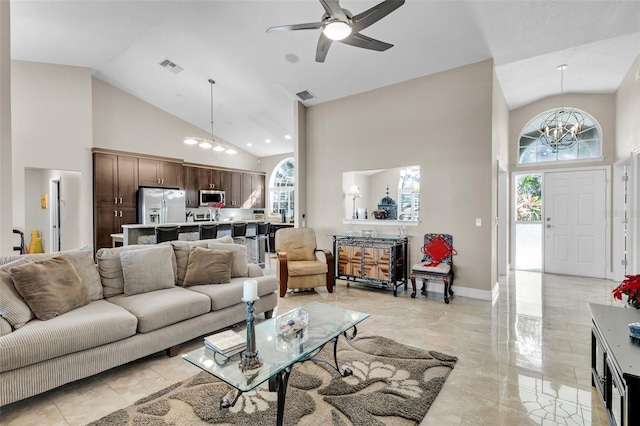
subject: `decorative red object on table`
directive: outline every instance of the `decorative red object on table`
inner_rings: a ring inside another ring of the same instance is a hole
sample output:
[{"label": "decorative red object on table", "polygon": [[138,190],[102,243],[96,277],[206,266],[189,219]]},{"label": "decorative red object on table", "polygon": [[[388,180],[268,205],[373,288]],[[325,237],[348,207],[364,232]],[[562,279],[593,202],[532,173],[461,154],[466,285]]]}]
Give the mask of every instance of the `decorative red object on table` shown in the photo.
[{"label": "decorative red object on table", "polygon": [[224,208],[225,206],[224,202],[212,202],[208,203],[209,208],[210,207],[217,208]]},{"label": "decorative red object on table", "polygon": [[622,300],[622,294],[627,295],[627,303],[631,306],[637,309],[640,309],[640,275],[626,275],[624,280],[615,288],[614,288],[612,292],[615,299]]}]

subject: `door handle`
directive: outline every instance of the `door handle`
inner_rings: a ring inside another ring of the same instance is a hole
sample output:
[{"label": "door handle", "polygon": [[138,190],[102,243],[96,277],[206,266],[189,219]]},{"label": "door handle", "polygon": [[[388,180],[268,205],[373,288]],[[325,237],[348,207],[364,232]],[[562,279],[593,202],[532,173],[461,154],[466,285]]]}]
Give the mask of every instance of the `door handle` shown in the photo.
[{"label": "door handle", "polygon": [[121,219],[123,217],[123,213],[124,212],[120,211],[119,216]]},{"label": "door handle", "polygon": [[118,199],[116,198],[114,198],[114,204],[117,204],[118,203]]},{"label": "door handle", "polygon": [[164,180],[162,177],[161,182],[161,184],[164,184]]},{"label": "door handle", "polygon": [[117,217],[117,211],[114,211],[114,217]]},{"label": "door handle", "polygon": [[119,199],[119,203],[122,204],[123,202],[123,200],[121,196]]}]

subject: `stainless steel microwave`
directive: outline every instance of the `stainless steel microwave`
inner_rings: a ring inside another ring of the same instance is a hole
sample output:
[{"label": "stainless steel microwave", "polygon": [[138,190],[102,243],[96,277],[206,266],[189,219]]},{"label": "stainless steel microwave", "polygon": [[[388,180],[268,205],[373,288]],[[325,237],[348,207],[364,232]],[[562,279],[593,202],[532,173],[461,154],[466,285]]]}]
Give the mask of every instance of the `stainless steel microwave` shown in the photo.
[{"label": "stainless steel microwave", "polygon": [[212,203],[220,203],[225,204],[225,191],[217,190],[199,190],[199,201],[200,199],[199,205],[204,207],[208,207]]}]

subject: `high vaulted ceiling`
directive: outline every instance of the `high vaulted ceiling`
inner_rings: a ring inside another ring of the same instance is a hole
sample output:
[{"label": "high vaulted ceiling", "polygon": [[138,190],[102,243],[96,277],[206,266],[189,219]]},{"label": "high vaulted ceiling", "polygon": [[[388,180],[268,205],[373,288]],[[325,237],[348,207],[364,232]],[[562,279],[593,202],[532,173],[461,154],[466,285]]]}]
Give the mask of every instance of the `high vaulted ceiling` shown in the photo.
[{"label": "high vaulted ceiling", "polygon": [[[559,64],[568,63],[564,81],[565,93],[614,93],[640,51],[640,1],[447,1],[409,0],[399,9],[363,31],[366,35],[395,45],[386,52],[376,52],[334,42],[324,63],[315,63],[315,50],[320,30],[266,33],[269,26],[320,21],[324,10],[318,0],[286,1],[215,1],[211,0],[181,1],[11,0],[12,59],[89,67],[98,78],[209,132],[210,128],[210,78],[215,79],[215,135],[259,157],[291,152],[294,144],[283,136],[293,134],[293,108],[299,91],[307,90],[317,97],[304,105],[313,105],[494,57],[497,75],[510,110],[560,92]],[[375,5],[380,1],[342,0],[340,5],[355,15]],[[158,64],[167,58],[185,70],[176,75]]]}]

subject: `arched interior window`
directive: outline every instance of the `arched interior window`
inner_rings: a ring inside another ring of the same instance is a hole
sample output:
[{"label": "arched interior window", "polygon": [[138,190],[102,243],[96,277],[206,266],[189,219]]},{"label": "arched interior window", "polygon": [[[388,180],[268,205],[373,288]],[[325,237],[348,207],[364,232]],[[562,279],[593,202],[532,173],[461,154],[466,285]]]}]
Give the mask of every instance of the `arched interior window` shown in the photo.
[{"label": "arched interior window", "polygon": [[285,221],[289,221],[293,219],[295,210],[294,201],[294,186],[295,182],[294,169],[294,162],[293,158],[288,158],[283,160],[275,167],[270,179],[269,188],[269,199],[270,213],[273,215],[283,215]]},{"label": "arched interior window", "polygon": [[420,188],[420,166],[412,166],[401,170],[398,188],[398,192],[400,201],[399,203],[398,220],[419,220],[420,203],[419,205],[420,198],[419,196]]},{"label": "arched interior window", "polygon": [[[570,108],[564,108],[545,112],[532,119],[523,129],[519,138],[518,164],[522,164],[590,159],[601,157],[601,134],[600,127],[593,117],[582,111]],[[554,135],[562,133],[562,138]],[[558,129],[563,131],[558,133]]]}]

